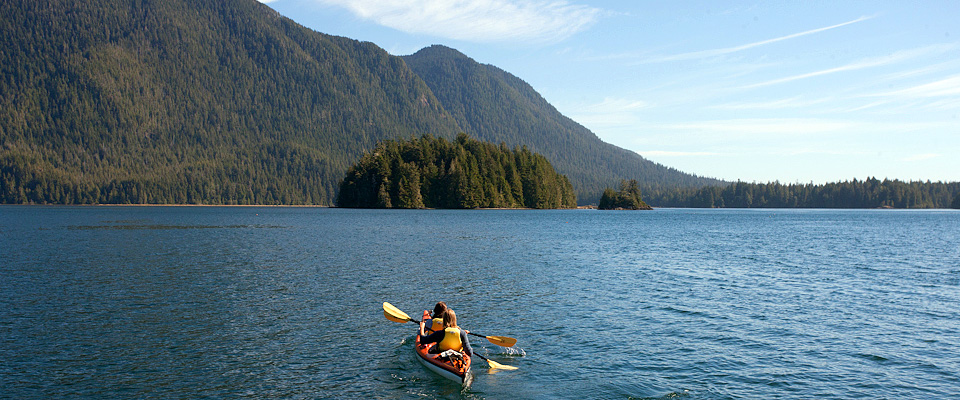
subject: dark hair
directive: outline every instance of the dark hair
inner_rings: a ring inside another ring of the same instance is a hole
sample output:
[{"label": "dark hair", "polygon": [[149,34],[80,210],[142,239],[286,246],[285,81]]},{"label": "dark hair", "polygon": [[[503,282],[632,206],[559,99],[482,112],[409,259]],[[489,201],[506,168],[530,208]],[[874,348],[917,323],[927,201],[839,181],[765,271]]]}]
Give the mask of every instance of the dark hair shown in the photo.
[{"label": "dark hair", "polygon": [[432,313],[433,318],[443,318],[443,316],[446,312],[448,308],[444,301],[440,301],[435,305],[434,309],[433,314]]}]

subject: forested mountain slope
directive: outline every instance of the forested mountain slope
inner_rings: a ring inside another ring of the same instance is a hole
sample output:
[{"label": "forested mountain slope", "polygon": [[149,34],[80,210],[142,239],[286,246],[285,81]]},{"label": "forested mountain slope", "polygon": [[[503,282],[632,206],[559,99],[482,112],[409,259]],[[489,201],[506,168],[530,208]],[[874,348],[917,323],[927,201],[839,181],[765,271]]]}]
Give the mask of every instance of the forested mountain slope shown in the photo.
[{"label": "forested mountain slope", "polygon": [[7,203],[182,203],[333,204],[337,185],[347,167],[382,139],[434,133],[452,138],[460,130],[426,86],[402,61],[370,43],[321,34],[299,25],[254,0],[119,0],[65,1],[6,0],[0,3],[0,158],[0,201]]},{"label": "forested mountain slope", "polygon": [[405,58],[392,56],[373,44],[319,33],[295,23],[255,0],[136,0],[50,1],[10,0],[0,2],[0,164],[0,203],[55,203],[332,204],[346,169],[382,140],[420,137],[425,133],[452,140],[461,130],[481,140],[525,147],[542,154],[572,181],[581,203],[595,203],[605,187],[614,187],[621,179],[637,179],[645,193],[667,188],[694,187],[718,183],[669,169],[599,140],[593,133],[560,114],[522,80],[492,66],[481,65],[454,50],[435,46]]},{"label": "forested mountain slope", "polygon": [[580,203],[596,203],[605,188],[618,186],[622,179],[636,179],[643,190],[656,190],[724,184],[716,180],[697,177],[647,160],[635,153],[604,142],[586,128],[560,113],[523,80],[494,66],[481,64],[451,48],[435,45],[404,58],[409,66],[427,83],[446,109],[467,133],[482,140],[498,143],[503,142],[510,146],[525,145],[547,157],[559,172],[567,176],[576,188]]}]

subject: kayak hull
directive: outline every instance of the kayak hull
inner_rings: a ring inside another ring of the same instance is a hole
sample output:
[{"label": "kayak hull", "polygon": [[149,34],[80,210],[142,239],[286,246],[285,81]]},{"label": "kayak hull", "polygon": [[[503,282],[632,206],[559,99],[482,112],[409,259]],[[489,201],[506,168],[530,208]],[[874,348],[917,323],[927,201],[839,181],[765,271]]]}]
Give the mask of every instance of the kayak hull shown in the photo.
[{"label": "kayak hull", "polygon": [[[461,384],[465,383],[468,375],[471,363],[471,358],[465,354],[462,363],[446,361],[439,359],[439,354],[430,354],[429,349],[433,344],[421,344],[419,333],[415,340],[414,345],[418,360],[426,367],[435,373],[447,379]],[[429,311],[424,310],[421,321],[430,321]]]}]

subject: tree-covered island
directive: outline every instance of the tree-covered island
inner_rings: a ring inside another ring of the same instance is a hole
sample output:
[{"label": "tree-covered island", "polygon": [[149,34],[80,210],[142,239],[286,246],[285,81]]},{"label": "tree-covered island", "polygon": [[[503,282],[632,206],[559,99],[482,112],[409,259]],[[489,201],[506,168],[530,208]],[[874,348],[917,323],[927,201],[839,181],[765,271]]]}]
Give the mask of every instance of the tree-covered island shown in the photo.
[{"label": "tree-covered island", "polygon": [[597,208],[601,210],[653,210],[650,206],[642,200],[641,192],[638,186],[638,181],[632,180],[622,180],[620,186],[620,191],[616,192],[611,188],[606,188],[602,195]]},{"label": "tree-covered island", "polygon": [[543,209],[576,207],[576,195],[567,177],[556,172],[546,158],[523,147],[510,149],[503,144],[496,145],[473,139],[461,133],[454,142],[424,134],[420,139],[402,140],[389,140],[381,142],[349,169],[340,184],[337,206],[352,208],[447,208],[458,209],[481,208],[528,208]]}]

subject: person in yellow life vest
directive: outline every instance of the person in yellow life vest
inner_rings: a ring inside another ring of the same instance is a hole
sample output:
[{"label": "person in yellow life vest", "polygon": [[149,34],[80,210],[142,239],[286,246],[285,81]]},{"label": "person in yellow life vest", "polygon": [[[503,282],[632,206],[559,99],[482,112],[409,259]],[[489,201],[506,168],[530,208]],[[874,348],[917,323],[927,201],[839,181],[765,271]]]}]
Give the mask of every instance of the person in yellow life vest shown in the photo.
[{"label": "person in yellow life vest", "polygon": [[456,315],[453,310],[448,308],[444,314],[442,323],[443,329],[435,331],[429,335],[425,334],[423,325],[421,325],[420,340],[420,344],[437,343],[437,345],[431,347],[429,352],[437,354],[447,350],[455,350],[466,354],[472,356],[472,351],[466,331],[458,327]]},{"label": "person in yellow life vest", "polygon": [[428,321],[424,321],[425,323],[425,328],[431,333],[437,331],[442,330],[443,322],[443,316],[447,310],[445,302],[441,301],[436,304],[432,314],[432,319]]}]

